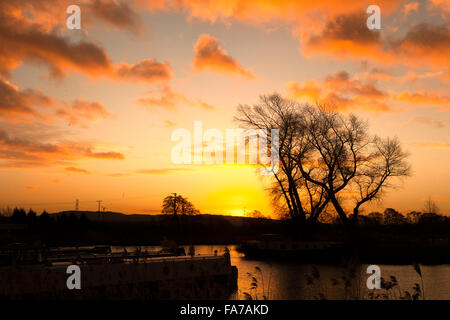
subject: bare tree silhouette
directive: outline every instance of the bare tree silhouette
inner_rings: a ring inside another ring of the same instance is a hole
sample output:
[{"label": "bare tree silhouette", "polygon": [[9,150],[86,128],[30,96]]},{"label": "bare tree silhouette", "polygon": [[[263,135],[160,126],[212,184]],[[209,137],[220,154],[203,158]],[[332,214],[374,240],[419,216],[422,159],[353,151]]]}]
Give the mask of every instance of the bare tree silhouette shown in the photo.
[{"label": "bare tree silhouette", "polygon": [[435,214],[439,213],[439,209],[435,202],[429,197],[425,203],[424,208],[424,213],[431,213]]},{"label": "bare tree silhouette", "polygon": [[[368,124],[354,115],[344,115],[331,108],[319,106],[302,105],[296,102],[283,98],[278,94],[262,95],[259,103],[252,106],[240,105],[235,120],[242,126],[247,128],[271,130],[279,129],[280,170],[274,174],[275,181],[273,191],[275,201],[284,200],[283,203],[292,219],[302,222],[308,221],[315,222],[324,209],[331,205],[344,223],[356,222],[361,208],[364,204],[381,197],[386,189],[394,187],[393,178],[407,177],[410,173],[410,167],[406,160],[408,154],[402,150],[400,142],[395,138],[371,137],[368,132]],[[349,206],[353,210],[347,211]]]}]

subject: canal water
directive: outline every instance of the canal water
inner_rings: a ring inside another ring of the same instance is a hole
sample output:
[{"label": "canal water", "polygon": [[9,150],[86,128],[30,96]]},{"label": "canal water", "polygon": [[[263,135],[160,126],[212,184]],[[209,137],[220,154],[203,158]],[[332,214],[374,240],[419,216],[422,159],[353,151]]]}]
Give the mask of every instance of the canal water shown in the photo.
[{"label": "canal water", "polygon": [[[418,293],[420,299],[427,299],[450,300],[450,264],[433,266],[421,265],[417,271],[412,265],[386,265],[380,264],[381,277],[393,285],[391,289],[375,289],[369,290],[366,283],[370,274],[367,274],[367,264],[361,264],[356,261],[349,261],[344,266],[306,264],[301,262],[256,260],[245,258],[243,254],[236,252],[236,245],[230,245],[231,263],[238,268],[238,291],[229,298],[232,299],[245,299],[249,297],[256,299],[274,299],[299,300],[322,299],[368,299],[372,298],[393,300],[407,297],[408,293],[412,296]],[[223,254],[226,246],[212,246],[203,245],[195,247],[195,254],[213,254],[216,249],[218,254]],[[143,250],[156,250],[160,247],[142,247]],[[117,246],[114,250],[121,250]],[[126,249],[132,251],[132,247]]]}]

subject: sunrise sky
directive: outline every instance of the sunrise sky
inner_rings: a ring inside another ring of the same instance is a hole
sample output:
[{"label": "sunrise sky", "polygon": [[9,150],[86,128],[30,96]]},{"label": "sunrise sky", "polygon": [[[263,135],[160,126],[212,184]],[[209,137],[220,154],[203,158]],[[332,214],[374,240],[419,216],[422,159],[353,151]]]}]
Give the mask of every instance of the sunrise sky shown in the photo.
[{"label": "sunrise sky", "polygon": [[[114,0],[68,1],[23,0],[0,2],[0,207],[23,206],[52,212],[73,209],[77,198],[81,210],[96,210],[99,199],[108,210],[130,213],[155,213],[160,211],[163,197],[173,192],[186,196],[204,213],[242,215],[244,211],[259,210],[268,216],[272,211],[267,190],[267,179],[258,175],[254,167],[233,165],[174,165],[171,160],[171,133],[178,128],[193,130],[193,122],[201,119],[204,129],[215,128],[224,131],[237,126],[233,120],[238,104],[256,104],[259,95],[275,92],[300,101],[320,101],[334,105],[344,112],[353,112],[368,120],[372,134],[397,136],[409,152],[413,175],[387,196],[382,203],[373,204],[367,211],[392,207],[404,212],[423,208],[424,202],[430,195],[444,214],[450,212],[450,88],[450,0],[412,1],[388,0],[365,1],[201,0],[157,1],[145,0],[119,1]],[[75,3],[81,7],[81,30],[66,29],[66,7]],[[377,4],[381,9],[381,30],[369,30],[366,25],[368,4]]]}]

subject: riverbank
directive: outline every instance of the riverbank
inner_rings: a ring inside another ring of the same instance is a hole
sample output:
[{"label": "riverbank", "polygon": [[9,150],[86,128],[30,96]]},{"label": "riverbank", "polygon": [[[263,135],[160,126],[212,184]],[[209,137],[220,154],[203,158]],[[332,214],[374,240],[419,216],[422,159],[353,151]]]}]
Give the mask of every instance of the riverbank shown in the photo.
[{"label": "riverbank", "polygon": [[246,241],[258,239],[262,234],[279,234],[286,238],[298,241],[330,241],[344,243],[347,256],[355,255],[366,261],[374,259],[388,263],[425,263],[436,264],[449,262],[450,242],[450,222],[387,224],[364,224],[346,227],[341,224],[321,224],[298,227],[287,220],[210,215],[180,216],[158,215],[128,215],[110,212],[101,213],[95,212],[65,212],[49,215],[49,219],[28,224],[10,223],[0,223],[0,247],[15,243],[40,247],[105,245],[122,246],[159,246],[164,238],[175,241],[179,245],[220,245],[239,244]]}]

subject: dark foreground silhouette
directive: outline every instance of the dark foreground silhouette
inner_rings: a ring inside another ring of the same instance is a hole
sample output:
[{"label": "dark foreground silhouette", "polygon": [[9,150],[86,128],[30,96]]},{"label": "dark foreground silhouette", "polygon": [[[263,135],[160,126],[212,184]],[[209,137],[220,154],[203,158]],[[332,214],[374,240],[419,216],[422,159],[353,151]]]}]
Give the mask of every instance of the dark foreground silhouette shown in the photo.
[{"label": "dark foreground silhouette", "polygon": [[390,211],[386,210],[391,220],[387,220],[382,223],[374,218],[366,218],[357,225],[347,226],[337,223],[323,223],[299,226],[294,224],[289,220],[275,220],[263,218],[236,217],[204,214],[200,215],[128,215],[112,212],[90,212],[70,211],[53,214],[44,213],[38,216],[17,208],[11,217],[1,217],[0,228],[0,246],[19,244],[39,246],[76,246],[105,244],[122,246],[129,245],[159,245],[164,238],[174,240],[178,245],[199,244],[238,244],[246,241],[259,239],[262,234],[279,234],[288,239],[304,241],[342,241],[349,254],[357,254],[365,260],[390,263],[409,263],[413,262],[432,263],[450,263],[450,221],[448,217],[432,214],[416,215],[417,221],[409,222],[400,219]]}]

